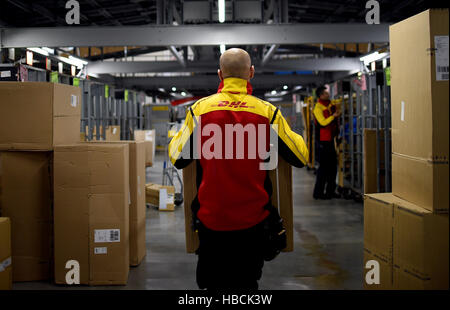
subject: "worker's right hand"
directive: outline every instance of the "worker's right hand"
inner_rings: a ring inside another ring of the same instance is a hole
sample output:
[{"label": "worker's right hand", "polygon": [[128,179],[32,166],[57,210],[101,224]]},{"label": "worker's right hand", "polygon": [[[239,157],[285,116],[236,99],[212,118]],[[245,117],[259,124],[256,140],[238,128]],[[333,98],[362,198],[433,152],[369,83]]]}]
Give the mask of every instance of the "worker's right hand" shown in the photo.
[{"label": "worker's right hand", "polygon": [[340,116],[340,112],[338,111],[337,111],[332,115],[336,118]]}]

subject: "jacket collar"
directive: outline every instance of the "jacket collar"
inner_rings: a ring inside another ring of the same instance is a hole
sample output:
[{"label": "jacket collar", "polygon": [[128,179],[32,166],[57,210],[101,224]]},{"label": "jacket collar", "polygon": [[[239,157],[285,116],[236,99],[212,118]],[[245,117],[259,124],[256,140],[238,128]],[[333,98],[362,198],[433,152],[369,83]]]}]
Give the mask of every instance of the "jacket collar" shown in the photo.
[{"label": "jacket collar", "polygon": [[247,94],[251,95],[253,90],[251,84],[247,80],[239,78],[229,77],[230,78],[225,78],[220,84],[217,93],[226,92],[234,94]]},{"label": "jacket collar", "polygon": [[318,99],[318,102],[326,107],[330,104],[330,100],[324,100]]}]

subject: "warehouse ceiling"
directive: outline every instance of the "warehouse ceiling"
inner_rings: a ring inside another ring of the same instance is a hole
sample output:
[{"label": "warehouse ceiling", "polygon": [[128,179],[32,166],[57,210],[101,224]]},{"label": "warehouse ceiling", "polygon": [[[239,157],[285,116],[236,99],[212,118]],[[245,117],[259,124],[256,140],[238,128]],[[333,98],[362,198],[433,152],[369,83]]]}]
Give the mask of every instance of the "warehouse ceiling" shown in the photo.
[{"label": "warehouse ceiling", "polygon": [[[149,92],[160,92],[173,86],[195,95],[202,95],[213,91],[218,81],[215,75],[221,48],[217,45],[201,46],[157,46],[77,46],[63,50],[89,60],[88,70],[100,78],[124,87],[140,89]],[[288,85],[290,90],[299,85],[317,85],[354,71],[358,57],[372,50],[386,46],[386,42],[371,44],[367,42],[333,43],[325,42],[312,44],[231,45],[246,49],[251,55],[258,74],[254,80],[257,92],[261,94]],[[218,1],[160,0],[79,0],[80,8],[80,25],[71,27],[87,26],[100,27],[110,26],[115,27],[169,25],[199,25],[218,24]],[[331,32],[334,23],[364,24],[367,11],[365,7],[366,1],[350,0],[345,1],[330,1],[307,0],[303,1],[281,0],[256,0],[250,1],[226,0],[225,25],[233,26],[237,24],[253,25],[300,24],[328,24]],[[66,27],[66,0],[0,0],[0,27],[10,28],[33,27]],[[392,24],[434,6],[428,1],[392,1],[380,0],[380,23]],[[320,35],[316,41],[320,42]]]}]

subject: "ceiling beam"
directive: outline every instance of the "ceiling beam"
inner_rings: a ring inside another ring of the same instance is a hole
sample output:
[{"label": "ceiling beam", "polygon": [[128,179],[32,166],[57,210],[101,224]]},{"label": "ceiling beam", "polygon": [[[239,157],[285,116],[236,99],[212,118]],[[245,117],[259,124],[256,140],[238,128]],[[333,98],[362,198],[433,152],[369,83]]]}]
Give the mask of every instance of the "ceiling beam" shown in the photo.
[{"label": "ceiling beam", "polygon": [[[163,88],[167,89],[174,87],[181,89],[194,90],[203,90],[207,89],[212,90],[216,90],[219,85],[219,79],[217,75],[195,75],[187,77],[186,76],[178,77],[131,77],[115,78],[115,82],[121,87],[133,89],[150,90],[156,90],[159,88]],[[262,89],[274,89],[274,79],[276,79],[276,85],[288,85],[293,86],[297,85],[320,84],[324,82],[324,77],[317,75],[256,75],[251,81],[252,85],[255,90]]]},{"label": "ceiling beam", "polygon": [[389,24],[376,25],[360,24],[289,24],[285,25],[249,24],[230,24],[226,25],[190,25],[168,26],[164,25],[146,26],[98,27],[50,27],[28,28],[4,28],[3,47],[20,47],[37,46],[60,47],[72,46],[76,47],[93,46],[186,46],[218,45],[222,44],[233,45],[299,44],[316,43],[364,43],[368,42],[379,43],[389,42]]},{"label": "ceiling beam", "polygon": [[[180,67],[179,61],[165,61],[161,62],[153,61],[138,61],[116,62],[108,61],[102,62],[89,62],[87,69],[89,74],[133,73],[158,72],[183,72],[206,73],[216,73],[218,68],[218,63],[213,61],[192,61],[185,63],[185,67]],[[261,68],[257,62],[255,65],[257,72],[297,71],[345,71],[360,70],[360,64],[359,58],[307,58],[309,59],[287,60],[273,60]]]}]

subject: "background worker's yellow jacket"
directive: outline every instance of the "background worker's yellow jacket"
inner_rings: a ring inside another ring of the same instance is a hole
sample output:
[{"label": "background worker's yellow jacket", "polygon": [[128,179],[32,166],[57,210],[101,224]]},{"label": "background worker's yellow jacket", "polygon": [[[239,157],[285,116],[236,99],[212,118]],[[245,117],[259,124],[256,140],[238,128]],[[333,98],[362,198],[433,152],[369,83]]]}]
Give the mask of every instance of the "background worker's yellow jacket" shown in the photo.
[{"label": "background worker's yellow jacket", "polygon": [[[198,195],[195,200],[197,207],[193,206],[193,212],[206,227],[216,230],[236,230],[245,229],[255,225],[263,220],[269,213],[263,208],[269,202],[272,190],[267,171],[260,169],[260,164],[264,161],[258,154],[258,148],[260,142],[256,137],[256,144],[252,144],[250,140],[246,140],[243,158],[239,157],[237,138],[231,140],[233,153],[230,160],[225,152],[230,140],[225,141],[227,127],[238,125],[246,129],[253,126],[259,136],[258,128],[265,128],[265,147],[268,151],[271,124],[278,126],[278,154],[291,164],[297,167],[302,167],[306,165],[309,154],[303,139],[300,135],[292,131],[279,110],[270,103],[255,97],[251,95],[251,86],[246,80],[235,78],[226,78],[219,88],[218,93],[199,100],[188,109],[184,124],[169,144],[169,153],[170,159],[175,166],[180,169],[188,165],[193,159],[194,152],[192,147],[194,139],[198,139],[201,152],[200,157],[197,161],[198,170]],[[206,128],[215,128],[221,131],[220,143],[212,145],[209,140],[214,134]],[[256,158],[251,156],[251,146],[256,147]],[[213,152],[214,156],[203,154],[205,149]],[[246,139],[252,135],[248,133]]]}]

